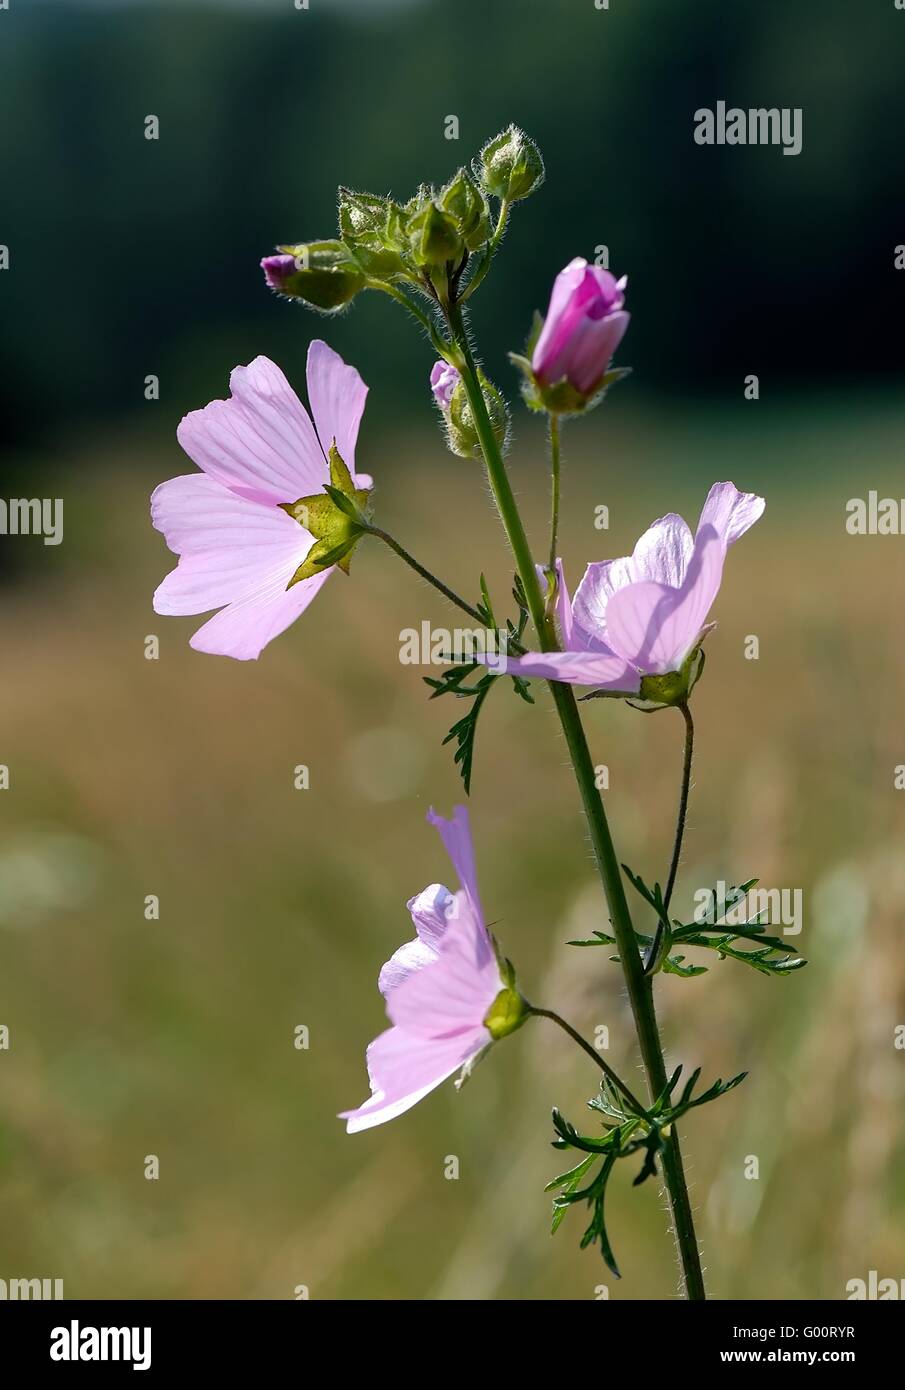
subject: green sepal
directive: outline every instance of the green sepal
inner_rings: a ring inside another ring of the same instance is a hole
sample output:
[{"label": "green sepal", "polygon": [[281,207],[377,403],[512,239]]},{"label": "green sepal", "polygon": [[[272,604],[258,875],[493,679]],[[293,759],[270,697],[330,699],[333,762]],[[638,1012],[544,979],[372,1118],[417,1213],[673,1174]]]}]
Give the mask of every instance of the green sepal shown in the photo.
[{"label": "green sepal", "polygon": [[472,253],[487,243],[491,235],[489,206],[486,198],[466,169],[462,168],[440,193],[439,207],[452,218],[467,250]]},{"label": "green sepal", "polygon": [[323,241],[279,246],[279,251],[294,258],[298,269],[281,280],[279,292],[287,297],[300,299],[311,307],[323,313],[335,313],[347,305],[365,286],[365,275],[343,242],[336,240]]},{"label": "green sepal", "polygon": [[444,267],[448,262],[457,262],[463,254],[465,243],[454,218],[439,207],[436,202],[430,200],[418,209],[408,220],[408,231],[409,245],[414,262],[418,267],[427,269]]},{"label": "green sepal", "polygon": [[304,560],[292,576],[287,588],[314,576],[335,565],[349,574],[352,550],[367,530],[370,491],[356,488],[347,466],[338,451],[334,440],[329,452],[330,484],[325,484],[323,493],[301,498],[293,503],[281,504],[281,508],[313,536],[314,542]]}]

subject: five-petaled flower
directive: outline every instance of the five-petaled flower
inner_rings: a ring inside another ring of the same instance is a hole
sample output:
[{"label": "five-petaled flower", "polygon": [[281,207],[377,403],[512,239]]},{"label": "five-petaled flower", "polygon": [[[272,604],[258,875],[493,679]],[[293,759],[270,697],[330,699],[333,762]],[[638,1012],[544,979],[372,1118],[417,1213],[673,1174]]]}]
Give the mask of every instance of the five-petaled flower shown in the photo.
[{"label": "five-petaled flower", "polygon": [[507,660],[507,673],[544,678],[674,702],[687,694],[687,684],[660,680],[682,671],[710,628],[705,623],[719,590],[727,549],[757,521],[766,506],[762,497],[738,491],[730,481],[714,484],[706,499],[694,538],[684,519],[672,513],[654,522],[638,541],[631,557],[589,564],[571,603],[559,563],[557,613],[564,650],[550,653],[531,652]]},{"label": "five-petaled flower", "polygon": [[[187,615],[222,609],[193,634],[191,647],[204,652],[252,660],[305,610],[338,562],[345,568],[356,531],[348,515],[337,509],[332,533],[325,514],[331,507],[325,484],[362,506],[371,478],[355,472],[355,447],[368,389],[358,373],[321,340],[310,343],[307,365],[308,396],[314,423],[280,369],[264,356],[234,370],[230,379],[231,396],[186,415],[177,431],[178,442],[202,471],[162,483],[152,495],[151,519],[180,561],[154,594],[154,608],[160,614]],[[318,556],[334,562],[318,566]],[[310,511],[311,530],[303,524]]]},{"label": "five-petaled flower", "polygon": [[461,884],[455,894],[435,883],[407,903],[418,935],[399,949],[382,968],[377,982],[393,1026],[379,1035],[366,1052],[372,1095],[358,1109],[341,1113],[351,1134],[400,1116],[455,1072],[469,1067],[493,1041],[515,1030],[527,1016],[509,963],[499,960],[495,944],[486,927],[478,893],[474,853],[467,810],[460,805],[450,821],[430,812],[427,819],[438,829]]}]

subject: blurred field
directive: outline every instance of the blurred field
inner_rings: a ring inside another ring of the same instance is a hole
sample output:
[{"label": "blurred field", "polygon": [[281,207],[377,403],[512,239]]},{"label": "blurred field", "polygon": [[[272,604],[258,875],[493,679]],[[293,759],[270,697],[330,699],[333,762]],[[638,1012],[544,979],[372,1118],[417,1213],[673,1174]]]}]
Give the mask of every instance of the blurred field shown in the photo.
[{"label": "blurred field", "polygon": [[[290,1298],[300,1283],[316,1298],[587,1299],[605,1282],[612,1298],[672,1297],[676,1283],[663,1206],[652,1183],[633,1193],[627,1171],[614,1186],[609,1228],[625,1277],[617,1285],[594,1252],[578,1253],[579,1215],[550,1240],[544,1182],[563,1165],[548,1143],[551,1104],[578,1120],[596,1079],[585,1059],[539,1021],[498,1048],[458,1096],[449,1085],[393,1125],[350,1139],[334,1113],[365,1098],[364,1046],[384,1024],[376,971],[410,931],[405,898],[449,871],[426,807],[450,810],[461,790],[441,738],[462,707],[426,700],[420,674],[397,663],[399,631],[424,619],[455,626],[450,609],[374,544],[256,664],[240,665],[190,652],[191,623],[154,617],[149,596],[172,560],[146,519],[147,491],[184,467],[175,442],[159,448],[133,427],[68,444],[57,460],[31,460],[43,489],[66,471],[66,543],[54,551],[20,539],[28,563],[0,600],[5,660],[0,692],[0,760],[10,765],[11,789],[0,796],[0,1021],[10,1026],[11,1051],[0,1054],[0,1276],[63,1277],[68,1297]],[[703,1066],[705,1079],[750,1069],[743,1087],[685,1123],[685,1144],[711,1294],[750,1299],[841,1298],[851,1277],[901,1276],[905,1213],[901,1117],[905,1083],[893,1027],[904,1021],[905,797],[893,790],[894,765],[905,760],[901,619],[905,561],[900,537],[848,538],[843,504],[872,488],[898,495],[904,410],[882,399],[710,407],[642,407],[626,396],[567,434],[564,553],[574,583],[585,560],[624,553],[644,524],[673,508],[694,521],[708,483],[723,476],[767,494],[767,517],[732,553],[696,704],[699,750],[680,899],[717,878],[804,889],[806,971],[783,982],[719,961],[700,979],[660,978],[658,994],[670,1061]],[[561,945],[605,922],[574,790],[546,693],[532,710],[500,687],[482,717],[472,808],[485,906],[530,995],[589,1031],[608,1023],[614,1065],[636,1067],[619,973],[601,953]],[[365,428],[359,461],[378,478],[380,523],[470,595],[483,566],[501,603],[510,569],[478,468],[448,458],[423,409],[377,442]],[[650,879],[666,870],[680,753],[680,719],[601,703],[586,709],[595,760],[610,766],[609,809],[621,856]],[[514,470],[540,553],[547,494],[536,426],[519,415]],[[610,533],[593,530],[596,503],[611,507]],[[295,764],[310,765],[311,790],[293,790]],[[160,1181],[144,1180],[144,1155],[160,1155]],[[160,922],[144,920],[145,895],[160,896]],[[143,659],[146,634],[160,635],[160,660]],[[745,635],[759,635],[760,660],[743,659]],[[459,1156],[460,1181],[443,1178],[446,1155]],[[292,1047],[298,1023],[310,1028],[310,1050]],[[759,1156],[760,1180],[744,1179],[745,1156]]]}]

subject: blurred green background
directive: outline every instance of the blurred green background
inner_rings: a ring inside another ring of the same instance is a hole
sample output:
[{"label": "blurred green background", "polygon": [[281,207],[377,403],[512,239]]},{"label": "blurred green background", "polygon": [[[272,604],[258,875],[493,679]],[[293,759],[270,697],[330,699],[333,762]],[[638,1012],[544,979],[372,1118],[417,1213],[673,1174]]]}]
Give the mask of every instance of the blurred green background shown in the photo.
[{"label": "blurred green background", "polygon": [[[725,1077],[748,1068],[743,1087],[685,1124],[685,1147],[711,1294],[749,1299],[841,1298],[850,1278],[903,1277],[902,1053],[893,1038],[905,1015],[903,811],[893,772],[904,761],[901,538],[848,536],[846,500],[902,493],[902,283],[893,250],[905,237],[900,144],[905,13],[842,3],[593,5],[591,0],[378,4],[104,4],[13,2],[0,16],[0,240],[11,252],[0,286],[4,495],[65,498],[65,543],[2,540],[0,754],[12,784],[0,797],[0,1020],[11,1032],[0,1062],[0,1277],[63,1277],[68,1297],[290,1298],[301,1284],[316,1298],[560,1299],[672,1297],[677,1286],[662,1200],[618,1174],[608,1225],[625,1278],[616,1284],[594,1251],[579,1254],[577,1213],[550,1240],[544,1183],[564,1165],[548,1144],[552,1104],[577,1121],[596,1081],[585,1059],[539,1021],[493,1053],[460,1096],[448,1085],[394,1124],[350,1139],[333,1116],[365,1097],[364,1046],[384,1025],[376,971],[411,930],[404,900],[449,869],[424,812],[461,799],[443,734],[463,709],[426,701],[420,673],[397,662],[401,628],[455,622],[440,600],[374,546],[255,664],[192,653],[194,621],[157,618],[149,596],[173,560],[146,517],[149,490],[187,467],[173,434],[182,413],[226,392],[229,368],[266,352],[302,390],[307,340],[323,334],[372,384],[358,461],[377,478],[379,522],[470,595],[483,568],[496,595],[507,593],[511,570],[479,469],[445,454],[426,390],[430,351],[390,303],[364,298],[341,321],[318,321],[266,294],[256,262],[277,241],[331,234],[337,183],[407,195],[421,179],[442,180],[510,119],[537,137],[549,164],[546,188],[520,209],[472,319],[488,372],[515,398],[506,349],[518,347],[562,263],[607,244],[613,270],[629,273],[633,322],[620,357],[636,375],[566,437],[563,555],[574,579],[588,560],[627,552],[642,527],[668,509],[694,520],[709,483],[725,476],[768,497],[767,516],[732,554],[695,706],[700,740],[679,905],[717,878],[804,890],[803,972],[783,982],[723,961],[697,980],[661,979],[658,999],[670,1061]],[[562,945],[605,924],[579,807],[547,693],[533,709],[496,690],[481,719],[472,809],[484,904],[531,997],[611,1036],[610,1060],[631,1078],[637,1064],[619,971],[600,953]],[[620,855],[650,880],[666,871],[681,750],[681,720],[599,703],[586,708],[594,759],[610,768],[609,807]],[[717,102],[803,107],[804,152],[695,146],[692,113]],[[541,427],[516,405],[512,472],[539,554],[545,545],[546,484]],[[761,400],[743,399],[746,374],[760,375]],[[146,114],[160,117],[160,141],[142,138]],[[296,764],[310,766],[310,790],[293,790]],[[145,1154],[160,1156],[160,1180],[144,1180]],[[160,376],[160,401],[143,399],[147,374]],[[145,895],[160,897],[160,921],[145,921]],[[443,139],[448,114],[460,117],[460,141]],[[144,659],[146,635],[160,637],[160,660]],[[610,531],[594,530],[598,505],[610,507]],[[297,1024],[311,1030],[307,1052],[292,1046]]]}]

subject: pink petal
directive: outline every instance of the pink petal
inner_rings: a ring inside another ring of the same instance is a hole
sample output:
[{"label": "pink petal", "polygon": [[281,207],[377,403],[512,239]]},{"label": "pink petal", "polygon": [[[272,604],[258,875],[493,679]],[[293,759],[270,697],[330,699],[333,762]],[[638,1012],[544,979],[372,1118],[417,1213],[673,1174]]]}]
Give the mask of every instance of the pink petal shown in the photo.
[{"label": "pink petal", "polygon": [[407,903],[418,933],[416,939],[401,946],[383,966],[378,977],[378,988],[386,998],[413,973],[436,961],[440,944],[449,924],[448,914],[454,903],[453,895],[443,885],[433,884]]},{"label": "pink petal", "polygon": [[613,593],[638,579],[633,557],[622,557],[611,561],[593,562],[588,565],[574,596],[572,607],[573,625],[571,646],[577,650],[603,651],[610,654],[606,639],[606,612],[608,603]]},{"label": "pink petal", "polygon": [[465,806],[458,806],[454,810],[452,819],[447,820],[430,809],[427,816],[428,822],[438,829],[445,848],[453,864],[463,888],[470,898],[476,917],[483,922],[483,917],[477,883],[477,874],[468,811]]},{"label": "pink petal", "polygon": [[682,584],[693,549],[694,541],[690,529],[684,519],[676,514],[668,514],[653,523],[637,541],[632,557],[635,579],[648,580],[675,588]]},{"label": "pink petal", "polygon": [[396,1026],[382,1033],[368,1048],[367,1061],[372,1096],[358,1109],[341,1113],[340,1118],[347,1119],[347,1132],[356,1133],[386,1122],[404,1113],[478,1054],[491,1040],[487,1029],[481,1026],[448,1038],[411,1037]]},{"label": "pink petal", "polygon": [[523,657],[509,657],[507,663],[507,673],[591,687],[636,693],[638,688],[638,674],[623,658],[611,652],[595,652],[584,649],[566,652],[528,653]]},{"label": "pink petal", "polygon": [[240,660],[256,659],[265,646],[295,621],[311,602],[335,567],[331,566],[325,572],[299,582],[287,590],[287,577],[283,567],[263,580],[257,591],[229,605],[203,625],[191,638],[190,646],[197,651],[227,656]]},{"label": "pink petal", "polygon": [[259,590],[275,572],[280,574],[284,588],[313,543],[310,534],[278,507],[245,499],[205,474],[199,473],[174,478],[160,485],[151,496],[152,524],[163,533],[170,549],[181,557],[177,568],[167,576],[154,594],[154,608],[157,613],[184,615],[203,612],[246,598]]},{"label": "pink petal", "polygon": [[352,474],[355,474],[355,451],[359,428],[368,393],[368,389],[357,370],[349,365],[322,340],[313,340],[309,347],[307,366],[307,382],[309,402],[324,453],[328,454],[334,439],[338,451]]},{"label": "pink petal", "polygon": [[712,485],[701,513],[698,529],[710,524],[722,539],[725,546],[731,545],[757,521],[765,509],[765,502],[763,498],[754,494],[741,492],[730,482],[723,482]]},{"label": "pink petal", "polygon": [[407,902],[407,906],[413,920],[419,938],[436,951],[439,947],[449,925],[449,916],[454,904],[454,895],[444,885],[432,884]]},{"label": "pink petal", "polygon": [[265,357],[257,357],[246,367],[236,367],[230,376],[231,398],[225,401],[218,400],[184,417],[177,430],[178,440],[190,458],[210,476],[248,498],[279,504],[319,491],[328,479],[327,463],[310,418],[280,369]]},{"label": "pink petal", "polygon": [[485,928],[471,916],[470,905],[464,895],[459,895],[461,906],[461,920],[452,919],[449,930],[435,961],[407,977],[387,999],[387,1013],[392,1022],[406,1031],[421,1036],[447,1035],[482,1026],[486,1014],[502,987],[499,970]]},{"label": "pink petal", "polygon": [[630,584],[614,593],[607,604],[607,633],[614,650],[644,673],[659,674],[678,669],[699,638],[705,621],[720,586],[725,548],[714,528],[708,525],[699,530],[684,582],[679,589],[648,581]]}]

